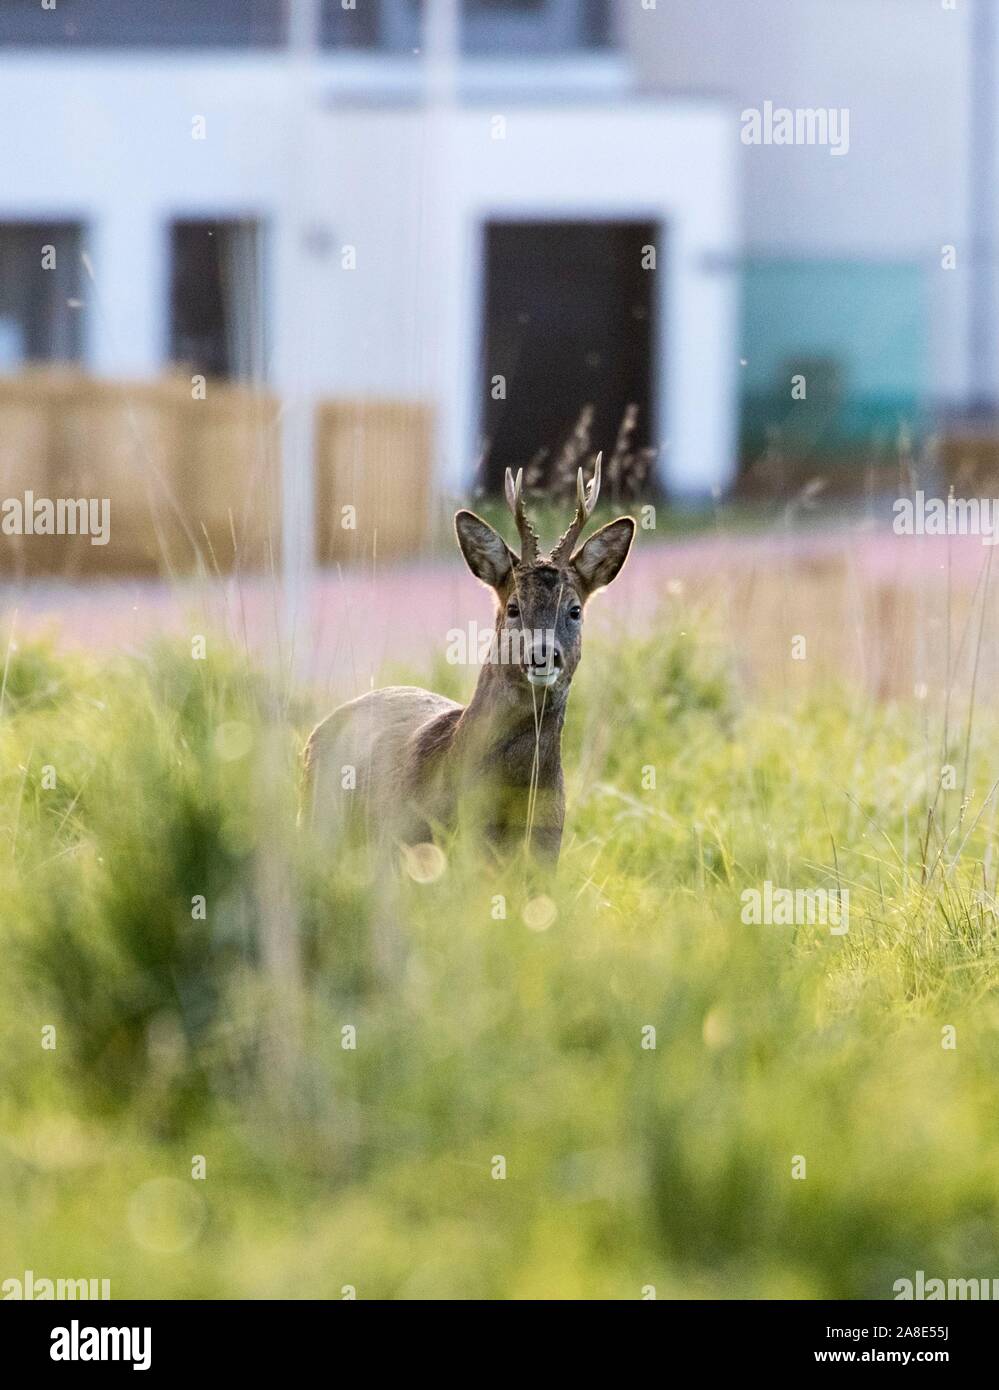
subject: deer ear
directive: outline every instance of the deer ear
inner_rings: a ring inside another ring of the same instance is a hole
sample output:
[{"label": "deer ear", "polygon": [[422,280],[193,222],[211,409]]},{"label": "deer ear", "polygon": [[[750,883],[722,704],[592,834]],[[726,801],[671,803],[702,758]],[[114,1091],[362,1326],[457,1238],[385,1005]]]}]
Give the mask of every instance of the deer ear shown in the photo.
[{"label": "deer ear", "polygon": [[455,529],[459,545],[468,567],[477,579],[498,590],[508,578],[517,559],[500,535],[486,522],[469,510],[459,510],[455,516]]},{"label": "deer ear", "polygon": [[628,556],[636,528],[635,521],[630,517],[621,517],[607,524],[591,536],[575,554],[570,563],[581,583],[585,597],[608,584],[616,577]]}]

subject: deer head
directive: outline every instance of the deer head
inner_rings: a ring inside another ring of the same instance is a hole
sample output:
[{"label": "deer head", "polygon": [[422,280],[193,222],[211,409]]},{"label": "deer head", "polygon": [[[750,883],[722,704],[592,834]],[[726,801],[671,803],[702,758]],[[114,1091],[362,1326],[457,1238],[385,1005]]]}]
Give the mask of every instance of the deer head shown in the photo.
[{"label": "deer head", "polygon": [[598,455],[590,484],[584,485],[582,468],[577,474],[577,504],[573,520],[548,555],[543,554],[539,537],[526,514],[522,493],[523,469],[515,477],[506,469],[506,500],[516,521],[522,547],[519,557],[489,524],[469,510],[459,510],[454,518],[458,543],[472,574],[492,589],[496,599],[496,664],[509,696],[532,702],[540,689],[554,708],[563,705],[581,653],[584,608],[591,595],[614,580],[627,558],[635,532],[635,521],[625,515],[605,525],[578,548],[574,548],[598,500],[602,459]]}]

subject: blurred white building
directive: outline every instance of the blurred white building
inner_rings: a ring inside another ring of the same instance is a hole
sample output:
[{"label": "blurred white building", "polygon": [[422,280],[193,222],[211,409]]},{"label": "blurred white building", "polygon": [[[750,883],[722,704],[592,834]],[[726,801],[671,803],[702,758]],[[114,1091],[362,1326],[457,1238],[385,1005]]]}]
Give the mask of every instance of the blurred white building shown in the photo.
[{"label": "blurred white building", "polygon": [[[938,406],[961,411],[995,386],[994,155],[988,108],[991,0],[915,5],[905,0],[390,0],[205,0],[139,5],[129,0],[60,0],[0,8],[0,371],[45,359],[78,361],[99,375],[153,377],[174,363],[211,375],[260,379],[300,405],[322,395],[426,401],[435,411],[439,482],[457,491],[468,483],[485,440],[494,472],[560,440],[585,402],[596,404],[596,443],[610,446],[625,402],[640,403],[645,441],[659,447],[661,478],[675,494],[704,495],[735,477],[740,400],[747,435],[781,408],[795,363],[835,378],[843,401],[838,428],[861,437]],[[815,146],[746,146],[741,112],[767,103],[849,111],[850,149],[841,159]],[[309,490],[304,475],[290,494],[304,521]],[[42,247],[58,252],[56,267],[42,270]]]},{"label": "blurred white building", "polygon": [[[60,0],[51,11],[36,5],[0,9],[5,80],[0,91],[0,370],[38,359],[76,360],[100,375],[151,377],[174,363],[211,375],[258,378],[299,402],[323,395],[428,401],[435,409],[439,481],[455,490],[467,485],[487,439],[494,473],[564,436],[585,403],[596,404],[596,443],[610,447],[625,404],[639,402],[644,441],[662,447],[663,478],[676,492],[703,493],[729,482],[734,468],[738,224],[732,113],[723,100],[640,93],[614,4],[600,0],[442,0],[436,39],[413,0],[293,0],[289,21],[280,0],[175,0],[168,6],[134,5],[130,0]],[[40,269],[45,244],[57,249],[56,273]],[[457,28],[448,59],[448,14]]]},{"label": "blurred white building", "polygon": [[995,408],[999,386],[999,283],[997,279],[997,109],[996,0],[756,0],[751,4],[723,0],[659,1],[655,19],[637,4],[622,11],[640,85],[728,99],[737,113],[769,102],[791,109],[848,111],[850,150],[841,158],[813,146],[744,145],[739,153],[744,257],[742,269],[743,430],[759,435],[763,421],[786,414],[790,365],[806,361],[837,375],[843,397],[837,427],[847,438],[891,437],[898,423]]}]

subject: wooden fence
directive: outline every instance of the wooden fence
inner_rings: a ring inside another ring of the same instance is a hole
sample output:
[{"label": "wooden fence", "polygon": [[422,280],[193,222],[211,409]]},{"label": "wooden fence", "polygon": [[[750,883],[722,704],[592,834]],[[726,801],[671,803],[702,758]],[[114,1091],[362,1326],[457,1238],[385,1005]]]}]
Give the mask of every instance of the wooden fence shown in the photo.
[{"label": "wooden fence", "polygon": [[428,410],[418,404],[375,402],[324,402],[319,408],[317,423],[317,547],[320,563],[370,561],[418,552],[427,539],[431,501],[431,424]]},{"label": "wooden fence", "polygon": [[[0,379],[0,505],[8,498],[110,498],[110,543],[95,547],[87,536],[0,535],[0,574],[145,574],[268,569],[280,560],[281,504],[279,401],[272,395],[237,385],[209,382],[202,400],[194,398],[189,377],[138,384],[98,381],[79,374],[46,370]],[[429,414],[425,407],[387,402],[324,401],[317,408],[316,475],[317,555],[321,563],[403,555],[418,550],[427,537],[431,463]]]}]

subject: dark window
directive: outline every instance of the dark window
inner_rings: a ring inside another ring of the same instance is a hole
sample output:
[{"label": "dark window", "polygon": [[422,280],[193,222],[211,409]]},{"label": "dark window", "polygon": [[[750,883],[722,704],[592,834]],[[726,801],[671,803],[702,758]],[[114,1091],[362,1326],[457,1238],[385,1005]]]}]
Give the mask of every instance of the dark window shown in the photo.
[{"label": "dark window", "polygon": [[0,45],[107,47],[141,46],[146,47],[227,46],[270,47],[283,43],[286,28],[284,0],[58,0],[53,9],[43,9],[39,0],[0,0]]},{"label": "dark window", "polygon": [[264,343],[261,238],[258,224],[251,220],[198,220],[175,221],[171,230],[170,360],[207,376],[242,380],[261,379],[264,373]]},{"label": "dark window", "polygon": [[[468,53],[554,54],[604,46],[610,42],[609,0],[461,0],[461,47]],[[355,9],[344,9],[343,0],[323,0],[322,42],[329,46],[346,48],[375,47],[396,51],[410,51],[422,46],[422,22],[426,10],[421,0],[354,0]]]},{"label": "dark window", "polygon": [[477,53],[499,52],[556,54],[607,45],[610,35],[607,0],[463,0],[463,22],[462,45],[466,52]]},{"label": "dark window", "polygon": [[82,229],[78,223],[0,223],[0,371],[14,370],[27,361],[77,361],[81,358],[83,298],[81,291],[82,269],[81,261]]},{"label": "dark window", "polygon": [[[53,9],[43,9],[39,0],[0,0],[0,46],[105,47],[237,47],[276,48],[286,43],[288,31],[286,0],[58,0]],[[462,0],[462,48],[468,53],[557,53],[604,46],[610,42],[609,0]],[[320,0],[320,41],[323,46],[348,50],[362,48],[404,52],[422,47],[423,0],[338,0]]]},{"label": "dark window", "polygon": [[[542,448],[552,457],[588,406],[593,408],[593,444],[609,452],[628,406],[638,406],[638,424],[632,440],[636,449],[652,444],[655,290],[663,253],[655,224],[647,222],[527,222],[490,224],[486,237],[486,270],[480,422],[488,449],[487,484],[498,488],[505,468],[527,465]],[[660,264],[658,272],[643,268],[647,247],[655,247]],[[499,375],[505,380],[505,399],[494,399],[493,381]]]},{"label": "dark window", "polygon": [[[321,15],[321,42],[326,46],[345,49],[390,46],[389,36],[381,33],[381,24],[387,16],[378,0],[354,0],[354,8],[345,8],[341,0],[323,0]],[[412,12],[409,17],[414,33],[418,37],[418,20],[414,1],[406,0],[406,4]]]}]

